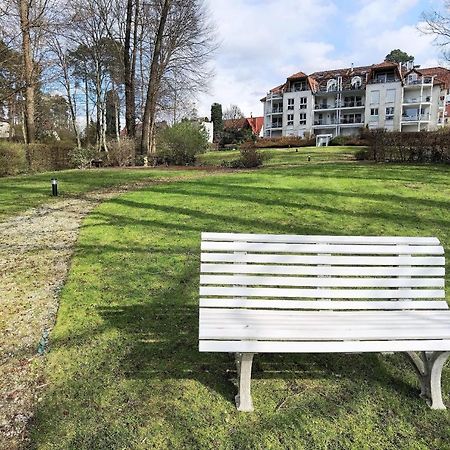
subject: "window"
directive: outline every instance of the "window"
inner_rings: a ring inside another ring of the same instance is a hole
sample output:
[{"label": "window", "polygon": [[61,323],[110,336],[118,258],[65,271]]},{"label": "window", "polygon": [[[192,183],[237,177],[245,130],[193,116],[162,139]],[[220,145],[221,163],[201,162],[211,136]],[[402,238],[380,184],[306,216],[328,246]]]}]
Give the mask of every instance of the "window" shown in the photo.
[{"label": "window", "polygon": [[292,114],[288,114],[287,117],[287,124],[288,126],[292,126],[294,122],[294,115]]},{"label": "window", "polygon": [[379,90],[375,90],[371,92],[371,104],[379,104],[380,98],[380,92]]},{"label": "window", "polygon": [[338,90],[337,89],[337,81],[334,79],[329,79],[327,83],[327,92],[334,91]]},{"label": "window", "polygon": [[371,116],[378,116],[378,108],[371,108],[370,113]]},{"label": "window", "polygon": [[359,89],[361,87],[362,83],[361,77],[357,76],[354,76],[351,80],[351,85],[352,89]]},{"label": "window", "polygon": [[293,98],[289,98],[288,101],[288,105],[287,109],[290,110],[294,110],[294,100]]},{"label": "window", "polygon": [[300,113],[300,119],[299,124],[302,125],[306,125],[306,113]]},{"label": "window", "polygon": [[394,118],[394,107],[386,107],[386,120],[393,120]]},{"label": "window", "polygon": [[386,92],[386,103],[395,103],[396,94],[396,90],[394,89],[387,89]]},{"label": "window", "polygon": [[307,90],[306,89],[306,83],[304,82],[296,82],[293,84],[293,88],[292,90],[296,92],[303,91]]},{"label": "window", "polygon": [[300,100],[300,109],[306,109],[307,107],[307,98],[305,97],[301,97]]}]

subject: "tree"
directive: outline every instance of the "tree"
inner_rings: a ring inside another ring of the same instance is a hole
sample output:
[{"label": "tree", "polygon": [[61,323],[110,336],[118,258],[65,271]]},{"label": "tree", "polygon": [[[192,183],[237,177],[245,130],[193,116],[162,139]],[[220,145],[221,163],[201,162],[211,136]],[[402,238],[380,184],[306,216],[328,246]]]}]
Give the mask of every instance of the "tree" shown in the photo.
[{"label": "tree", "polygon": [[224,111],[223,116],[223,120],[231,120],[240,119],[244,118],[244,115],[239,107],[240,106],[234,105],[236,104],[232,104]]},{"label": "tree", "polygon": [[436,45],[440,46],[442,50],[442,54],[446,61],[450,62],[450,0],[445,0],[443,11],[432,11],[427,13],[423,13],[422,17],[424,24],[418,28],[425,34],[427,34],[434,36]]},{"label": "tree", "polygon": [[155,6],[148,19],[148,27],[152,29],[151,42],[150,69],[143,118],[143,129],[141,145],[141,151],[150,155],[156,151],[155,138],[155,126],[158,107],[165,92],[171,92],[165,88],[174,79],[188,91],[192,94],[201,90],[205,90],[211,77],[211,72],[207,70],[207,63],[216,47],[214,34],[204,0],[164,0],[163,2],[157,1],[149,3]]},{"label": "tree", "polygon": [[221,134],[223,131],[223,123],[222,108],[221,104],[217,103],[213,103],[211,106],[211,121],[213,124],[213,141],[215,142],[219,142],[221,138]]},{"label": "tree", "polygon": [[398,63],[404,65],[409,62],[413,62],[414,60],[414,56],[410,55],[409,55],[405,52],[399,49],[394,49],[389,52],[385,57],[385,61],[388,61]]}]

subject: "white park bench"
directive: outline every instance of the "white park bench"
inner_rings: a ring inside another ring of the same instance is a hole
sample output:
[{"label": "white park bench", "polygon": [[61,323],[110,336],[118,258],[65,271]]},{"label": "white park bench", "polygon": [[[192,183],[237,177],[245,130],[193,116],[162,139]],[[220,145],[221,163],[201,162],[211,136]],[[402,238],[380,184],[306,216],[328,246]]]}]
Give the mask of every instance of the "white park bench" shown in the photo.
[{"label": "white park bench", "polygon": [[443,366],[450,353],[450,311],[444,294],[444,250],[436,237],[375,237],[270,235],[224,233],[202,233],[201,258],[199,337],[199,351],[204,352],[236,352],[239,387],[236,404],[239,411],[253,411],[250,389],[252,360],[255,353],[316,353],[403,352],[412,362],[421,382],[421,393],[432,409],[445,409],[441,393],[441,375]]}]

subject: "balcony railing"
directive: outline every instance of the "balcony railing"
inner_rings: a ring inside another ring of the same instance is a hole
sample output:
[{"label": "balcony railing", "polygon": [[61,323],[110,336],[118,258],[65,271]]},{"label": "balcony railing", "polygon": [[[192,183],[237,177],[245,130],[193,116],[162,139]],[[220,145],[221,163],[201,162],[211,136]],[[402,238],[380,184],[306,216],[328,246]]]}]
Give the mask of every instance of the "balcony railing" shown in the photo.
[{"label": "balcony railing", "polygon": [[283,98],[282,97],[282,93],[268,93],[266,96],[266,100],[270,100]]},{"label": "balcony railing", "polygon": [[428,103],[431,101],[431,97],[429,96],[425,97],[421,97],[423,98],[418,97],[412,98],[404,98],[403,101],[404,104],[411,103]]},{"label": "balcony railing", "polygon": [[274,129],[275,128],[282,128],[282,122],[272,122],[272,125],[271,123],[270,128]]},{"label": "balcony railing", "polygon": [[332,126],[341,124],[344,125],[354,124],[357,125],[363,125],[364,123],[364,118],[360,117],[362,118],[341,118],[340,121],[336,119],[326,120],[325,119],[319,120],[315,120],[314,123],[315,126]]},{"label": "balcony railing", "polygon": [[363,101],[349,101],[345,102],[344,100],[343,105],[343,107],[360,107],[364,106],[364,105]]},{"label": "balcony railing", "polygon": [[364,124],[364,119],[362,118],[346,118],[348,119],[342,118],[340,123],[343,124]]},{"label": "balcony railing", "polygon": [[322,126],[334,125],[338,124],[338,123],[337,119],[333,119],[327,120],[321,119],[323,120],[316,120],[314,121],[314,125],[324,125]]},{"label": "balcony railing", "polygon": [[415,115],[406,115],[402,116],[402,121],[404,122],[423,121],[428,121],[430,118],[430,114],[417,114]]},{"label": "balcony railing", "polygon": [[273,108],[271,112],[273,113],[271,114],[281,113],[283,112],[283,108],[281,107],[277,108]]},{"label": "balcony railing", "polygon": [[414,80],[410,79],[406,79],[405,84],[408,86],[418,85],[422,85],[423,84],[428,85],[432,84],[433,80],[433,78],[431,77],[421,77]]}]

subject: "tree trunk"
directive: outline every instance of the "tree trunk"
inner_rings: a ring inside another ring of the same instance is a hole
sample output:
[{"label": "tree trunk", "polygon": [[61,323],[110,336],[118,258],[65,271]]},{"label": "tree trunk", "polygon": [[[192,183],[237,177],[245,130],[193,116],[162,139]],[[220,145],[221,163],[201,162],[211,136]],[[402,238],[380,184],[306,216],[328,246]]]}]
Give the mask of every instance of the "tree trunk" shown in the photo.
[{"label": "tree trunk", "polygon": [[31,44],[29,13],[29,4],[28,0],[20,0],[19,8],[20,12],[20,22],[22,38],[22,46],[24,70],[25,90],[24,132],[24,136],[27,143],[32,143],[35,139],[35,94],[34,71]]},{"label": "tree trunk", "polygon": [[84,81],[85,87],[85,105],[86,125],[85,134],[86,142],[86,146],[89,146],[90,142],[89,129],[90,126],[89,101],[88,82],[87,73],[86,73]]},{"label": "tree trunk", "polygon": [[147,92],[142,128],[142,136],[141,149],[142,153],[150,157],[155,153],[156,146],[155,139],[156,106],[161,74],[160,60],[163,36],[166,22],[170,6],[170,0],[164,0],[154,46],[154,51],[151,64],[149,82]]},{"label": "tree trunk", "polygon": [[125,107],[125,118],[127,134],[130,138],[135,138],[136,132],[135,124],[136,120],[135,101],[135,74],[137,43],[137,23],[139,3],[138,0],[135,0],[133,39],[133,48],[131,51],[131,40],[133,24],[133,0],[127,0],[126,26],[125,33],[124,54],[123,52],[124,60]]}]

